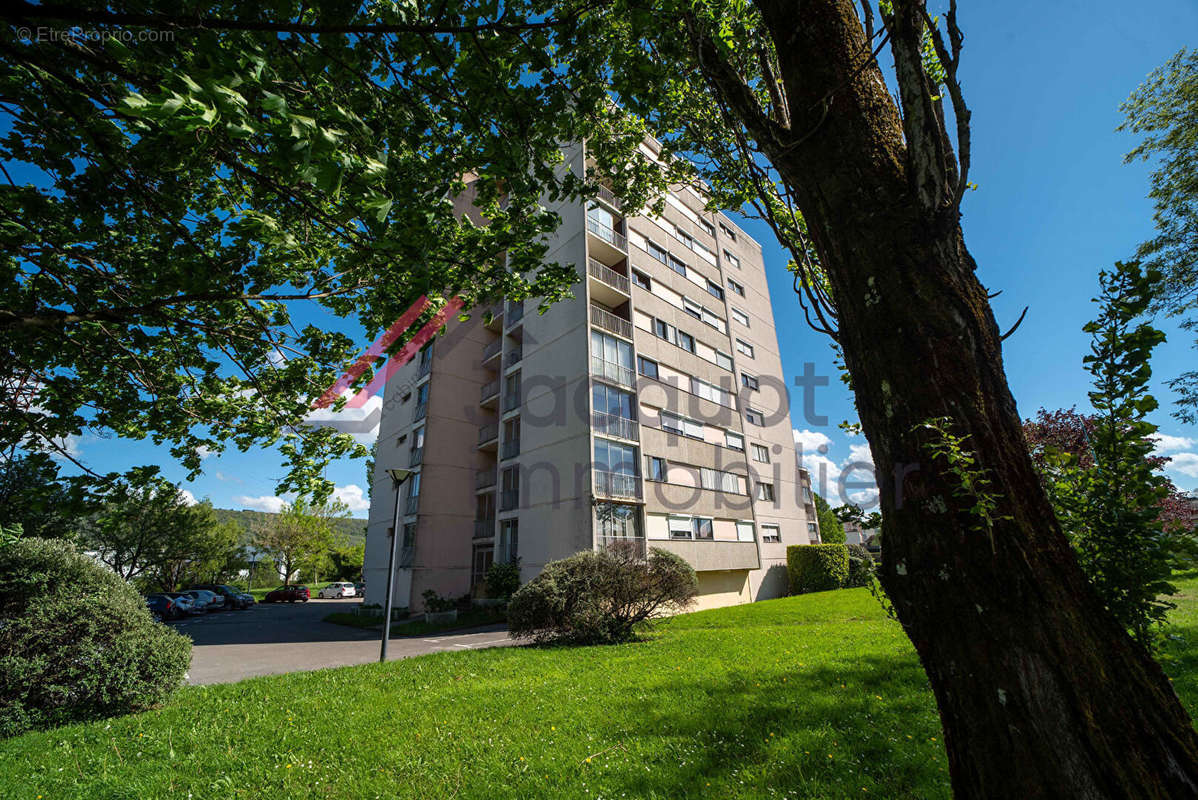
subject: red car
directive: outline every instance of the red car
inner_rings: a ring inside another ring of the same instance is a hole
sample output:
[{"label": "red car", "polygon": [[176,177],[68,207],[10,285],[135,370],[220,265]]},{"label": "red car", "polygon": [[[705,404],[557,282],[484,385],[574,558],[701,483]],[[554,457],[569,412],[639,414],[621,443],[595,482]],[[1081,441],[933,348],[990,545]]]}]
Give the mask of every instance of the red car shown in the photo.
[{"label": "red car", "polygon": [[262,602],[266,603],[285,602],[307,602],[310,598],[310,594],[309,589],[305,586],[281,586],[270,592],[264,597]]}]

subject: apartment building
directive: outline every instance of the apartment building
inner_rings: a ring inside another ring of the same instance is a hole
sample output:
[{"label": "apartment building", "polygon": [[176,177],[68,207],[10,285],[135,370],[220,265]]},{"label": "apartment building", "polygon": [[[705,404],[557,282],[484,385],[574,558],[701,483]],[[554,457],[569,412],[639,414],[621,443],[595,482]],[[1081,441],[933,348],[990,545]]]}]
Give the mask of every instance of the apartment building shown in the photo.
[{"label": "apartment building", "polygon": [[[608,191],[593,202],[557,205],[563,224],[551,239],[547,259],[577,268],[574,296],[539,314],[535,303],[501,303],[448,325],[445,332],[390,380],[385,390],[366,548],[367,603],[383,602],[392,529],[399,530],[395,604],[419,610],[425,590],[455,597],[476,590],[491,562],[520,559],[522,581],[531,580],[548,561],[617,543],[643,552],[654,546],[683,556],[699,573],[699,607],[714,607],[778,596],[786,593],[786,546],[819,541],[809,477],[797,463],[779,350],[760,246],[727,218],[704,211],[704,201],[689,188],[671,194],[660,218],[631,211]],[[563,169],[584,171],[585,146],[566,147]],[[387,469],[410,469],[414,474],[396,492]]]}]

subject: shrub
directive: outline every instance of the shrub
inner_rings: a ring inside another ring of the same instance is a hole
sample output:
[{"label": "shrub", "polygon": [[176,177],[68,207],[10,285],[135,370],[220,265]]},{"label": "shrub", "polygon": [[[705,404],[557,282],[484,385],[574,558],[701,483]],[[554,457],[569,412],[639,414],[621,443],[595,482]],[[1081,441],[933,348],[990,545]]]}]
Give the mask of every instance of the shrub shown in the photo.
[{"label": "shrub", "polygon": [[861,587],[870,585],[874,574],[874,561],[868,549],[862,544],[847,545],[848,553],[848,575],[845,583],[846,587]]},{"label": "shrub", "polygon": [[425,611],[433,613],[445,612],[454,610],[458,607],[458,602],[451,598],[440,596],[434,589],[427,589],[422,594]]},{"label": "shrub", "polygon": [[0,736],[11,736],[26,730],[132,712],[159,704],[181,683],[190,662],[191,641],[152,619],[142,597],[118,576],[63,541],[30,538],[0,548]]},{"label": "shrub", "polygon": [[816,545],[793,545],[787,547],[787,562],[791,593],[795,594],[840,588],[847,581],[849,574],[848,547],[843,544],[818,544]]},{"label": "shrub", "polygon": [[511,597],[520,587],[520,573],[519,560],[509,562],[495,562],[488,568],[485,578],[486,588],[488,596],[492,598],[506,599]]},{"label": "shrub", "polygon": [[538,576],[515,592],[508,607],[510,636],[539,642],[558,641],[585,644],[617,643],[631,640],[649,621],[670,611],[682,610],[691,605],[697,592],[697,577],[693,569],[679,556],[654,548],[645,560],[628,551],[587,551],[547,564]]}]

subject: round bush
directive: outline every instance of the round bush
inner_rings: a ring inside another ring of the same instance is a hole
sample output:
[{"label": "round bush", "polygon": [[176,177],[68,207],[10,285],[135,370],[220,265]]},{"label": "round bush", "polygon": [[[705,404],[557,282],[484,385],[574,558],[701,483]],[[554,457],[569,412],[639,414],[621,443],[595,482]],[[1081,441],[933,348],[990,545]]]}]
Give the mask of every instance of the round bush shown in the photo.
[{"label": "round bush", "polygon": [[697,591],[697,576],[689,564],[677,555],[658,549],[651,550],[647,559],[638,558],[631,550],[585,551],[547,564],[538,576],[514,593],[507,609],[511,636],[540,642],[557,641],[581,644],[602,644],[628,641],[653,618],[691,606]]},{"label": "round bush", "polygon": [[795,594],[841,588],[847,580],[849,575],[848,550],[845,544],[817,544],[787,546],[787,562],[791,593]]},{"label": "round bush", "polygon": [[519,560],[512,562],[493,562],[486,572],[485,579],[486,590],[489,597],[500,599],[510,598],[520,587],[520,571]]},{"label": "round bush", "polygon": [[140,595],[122,579],[64,541],[30,538],[0,548],[0,736],[11,736],[26,730],[127,713],[159,704],[181,683],[190,661],[191,641],[154,620]]},{"label": "round bush", "polygon": [[858,544],[848,545],[848,575],[845,585],[849,587],[862,587],[867,586],[871,583],[875,570],[873,558],[865,546]]}]

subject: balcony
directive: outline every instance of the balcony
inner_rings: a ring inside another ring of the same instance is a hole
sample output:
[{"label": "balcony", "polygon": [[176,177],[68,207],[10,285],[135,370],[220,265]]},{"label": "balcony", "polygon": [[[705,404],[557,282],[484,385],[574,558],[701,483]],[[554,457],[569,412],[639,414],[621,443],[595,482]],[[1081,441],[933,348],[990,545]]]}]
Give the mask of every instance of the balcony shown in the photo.
[{"label": "balcony", "polygon": [[495,528],[495,518],[489,518],[491,519],[475,520],[474,525],[473,539],[489,538],[494,536]]},{"label": "balcony", "polygon": [[590,306],[590,320],[592,325],[627,339],[631,340],[633,335],[632,331],[633,327],[631,322],[595,305]]},{"label": "balcony", "polygon": [[499,393],[499,382],[497,378],[483,385],[480,390],[480,404],[486,407],[490,407],[498,397]]},{"label": "balcony", "polygon": [[497,339],[490,343],[483,349],[482,358],[482,364],[486,365],[501,354],[503,344],[502,339]]},{"label": "balcony", "polygon": [[504,323],[504,311],[502,302],[489,307],[483,311],[484,326],[490,330],[497,332],[502,330]]},{"label": "balcony", "polygon": [[501,492],[500,503],[500,511],[507,511],[515,509],[519,506],[520,494],[519,489],[506,489]]},{"label": "balcony", "polygon": [[479,428],[478,447],[484,449],[496,449],[499,430],[498,423],[490,423]]},{"label": "balcony", "polygon": [[427,357],[419,364],[417,380],[426,376],[431,372],[431,357]]},{"label": "balcony", "polygon": [[427,415],[427,401],[419,404],[414,408],[412,420],[414,422],[424,419]]},{"label": "balcony", "polygon": [[630,290],[630,283],[628,277],[592,258],[587,257],[590,294],[592,298],[606,305],[617,306],[627,301]]},{"label": "balcony", "polygon": [[417,495],[406,498],[404,515],[411,515],[417,513],[419,505],[419,496]]},{"label": "balcony", "polygon": [[616,415],[600,412],[596,412],[593,416],[593,426],[596,433],[617,437],[633,441],[639,441],[639,426],[636,421]]},{"label": "balcony", "polygon": [[520,438],[507,440],[503,443],[501,451],[501,459],[509,459],[518,456],[520,452]]},{"label": "balcony", "polygon": [[505,413],[519,408],[521,404],[521,397],[518,391],[505,394],[503,401],[503,410]]},{"label": "balcony", "polygon": [[607,550],[620,555],[626,555],[633,558],[644,559],[646,555],[646,541],[644,537],[626,537],[600,536],[597,541],[598,549]]},{"label": "balcony", "polygon": [[480,470],[476,472],[476,478],[475,482],[476,490],[480,490],[495,486],[496,482],[496,473],[493,467],[492,469]]},{"label": "balcony", "polygon": [[642,497],[640,478],[636,475],[631,475],[595,469],[594,473],[595,479],[595,491],[597,495],[608,497],[617,497],[638,499]]},{"label": "balcony", "polygon": [[615,210],[620,211],[622,207],[620,199],[613,193],[611,189],[606,186],[601,184],[599,187],[597,198],[601,201],[605,203]]},{"label": "balcony", "polygon": [[610,362],[596,356],[591,356],[591,375],[619,384],[626,387],[635,387],[635,373],[631,368],[620,365],[614,362]]},{"label": "balcony", "polygon": [[423,447],[415,447],[410,450],[409,466],[413,467],[421,464],[423,459]]},{"label": "balcony", "polygon": [[591,255],[601,262],[610,266],[627,257],[627,241],[624,235],[614,230],[599,220],[589,217],[586,222],[588,234],[588,249]]},{"label": "balcony", "polygon": [[508,356],[507,365],[510,367],[518,363],[522,360],[522,348],[516,347],[508,351]]},{"label": "balcony", "polygon": [[524,315],[524,305],[522,301],[518,303],[509,303],[506,313],[507,317],[506,325],[510,327],[515,325],[521,321]]}]

